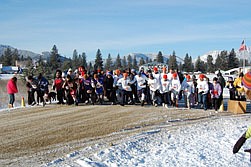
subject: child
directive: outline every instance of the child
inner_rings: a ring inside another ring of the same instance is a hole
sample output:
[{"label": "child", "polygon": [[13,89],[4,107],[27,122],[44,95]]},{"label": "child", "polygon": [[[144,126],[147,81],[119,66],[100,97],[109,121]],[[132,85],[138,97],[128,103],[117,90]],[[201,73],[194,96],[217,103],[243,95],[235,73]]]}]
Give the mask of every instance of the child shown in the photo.
[{"label": "child", "polygon": [[215,76],[213,79],[213,89],[211,90],[210,91],[211,96],[213,105],[216,112],[219,108],[219,105],[220,95],[222,91],[220,84],[219,85],[218,80]]},{"label": "child", "polygon": [[233,78],[232,77],[228,77],[228,80],[226,86],[229,90],[230,96],[230,100],[235,100],[236,98],[235,97],[236,89],[233,83],[234,83]]}]

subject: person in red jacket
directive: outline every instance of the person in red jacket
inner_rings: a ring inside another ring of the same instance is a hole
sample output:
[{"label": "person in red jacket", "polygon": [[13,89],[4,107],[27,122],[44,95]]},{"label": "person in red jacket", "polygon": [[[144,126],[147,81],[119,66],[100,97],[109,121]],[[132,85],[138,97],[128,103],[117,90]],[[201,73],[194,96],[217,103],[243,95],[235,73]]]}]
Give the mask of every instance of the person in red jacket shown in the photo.
[{"label": "person in red jacket", "polygon": [[9,95],[9,103],[8,107],[11,108],[13,108],[13,105],[15,101],[15,93],[18,93],[17,84],[17,79],[18,78],[14,77],[10,79],[7,84],[7,92]]}]

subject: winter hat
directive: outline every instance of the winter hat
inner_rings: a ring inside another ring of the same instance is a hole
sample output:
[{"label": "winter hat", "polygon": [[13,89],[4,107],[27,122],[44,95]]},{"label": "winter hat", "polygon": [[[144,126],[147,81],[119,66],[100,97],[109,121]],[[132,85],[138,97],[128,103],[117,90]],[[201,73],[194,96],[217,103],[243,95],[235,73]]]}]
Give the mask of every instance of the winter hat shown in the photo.
[{"label": "winter hat", "polygon": [[163,79],[167,79],[167,74],[164,74],[163,77]]},{"label": "winter hat", "polygon": [[116,71],[117,76],[118,75],[120,74],[120,70],[118,68]]},{"label": "winter hat", "polygon": [[158,68],[156,67],[153,68],[154,71],[158,71]]},{"label": "winter hat", "polygon": [[126,77],[128,76],[128,73],[124,72],[126,73],[123,73],[123,76]]},{"label": "winter hat", "polygon": [[173,73],[172,77],[173,75],[173,78],[175,78],[177,77],[177,73]]},{"label": "winter hat", "polygon": [[190,75],[186,75],[186,79],[189,80],[191,79]]},{"label": "winter hat", "polygon": [[242,79],[242,82],[244,86],[248,89],[251,89],[251,72],[247,72],[249,73],[246,73]]},{"label": "winter hat", "polygon": [[200,79],[204,79],[205,77],[205,75],[204,74],[200,74],[199,77]]}]

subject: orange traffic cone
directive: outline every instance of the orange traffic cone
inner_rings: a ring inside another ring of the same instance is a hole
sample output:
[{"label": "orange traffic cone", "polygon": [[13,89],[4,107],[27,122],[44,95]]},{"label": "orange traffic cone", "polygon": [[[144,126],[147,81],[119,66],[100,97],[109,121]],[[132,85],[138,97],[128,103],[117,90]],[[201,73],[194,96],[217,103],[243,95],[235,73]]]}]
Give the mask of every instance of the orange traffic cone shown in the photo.
[{"label": "orange traffic cone", "polygon": [[25,107],[25,104],[24,97],[22,97],[21,104],[22,107]]}]

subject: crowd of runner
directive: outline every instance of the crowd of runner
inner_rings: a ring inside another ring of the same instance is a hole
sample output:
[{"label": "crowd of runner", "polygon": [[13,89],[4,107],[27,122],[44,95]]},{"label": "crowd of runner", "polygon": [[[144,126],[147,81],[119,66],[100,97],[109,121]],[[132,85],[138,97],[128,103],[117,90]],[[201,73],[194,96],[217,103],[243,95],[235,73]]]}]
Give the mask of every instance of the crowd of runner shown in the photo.
[{"label": "crowd of runner", "polygon": [[[172,69],[171,68],[168,72],[166,67],[161,67],[161,69],[155,66],[151,69],[146,69],[142,68],[138,71],[132,69],[118,70],[104,72],[100,70],[93,72],[87,72],[84,67],[80,67],[74,71],[70,68],[67,72],[63,72],[57,69],[52,86],[49,90],[49,83],[45,77],[41,74],[37,77],[29,76],[27,80],[28,96],[28,104],[33,105],[41,103],[44,105],[51,97],[50,93],[55,91],[58,102],[57,104],[79,105],[81,103],[94,105],[109,104],[114,105],[118,104],[122,106],[139,104],[142,106],[146,105],[161,106],[166,108],[173,107],[179,107],[179,100],[183,99],[186,108],[201,108],[205,110],[210,109],[218,110],[223,100],[223,89],[225,86],[229,88],[230,94],[230,100],[241,96],[236,96],[236,88],[241,89],[241,83],[233,82],[238,80],[229,79],[226,86],[226,83],[220,72],[210,81],[205,74],[199,74],[197,79],[195,75],[183,74]],[[36,91],[37,98],[36,100],[34,95]],[[231,94],[233,87],[235,91]]]}]

